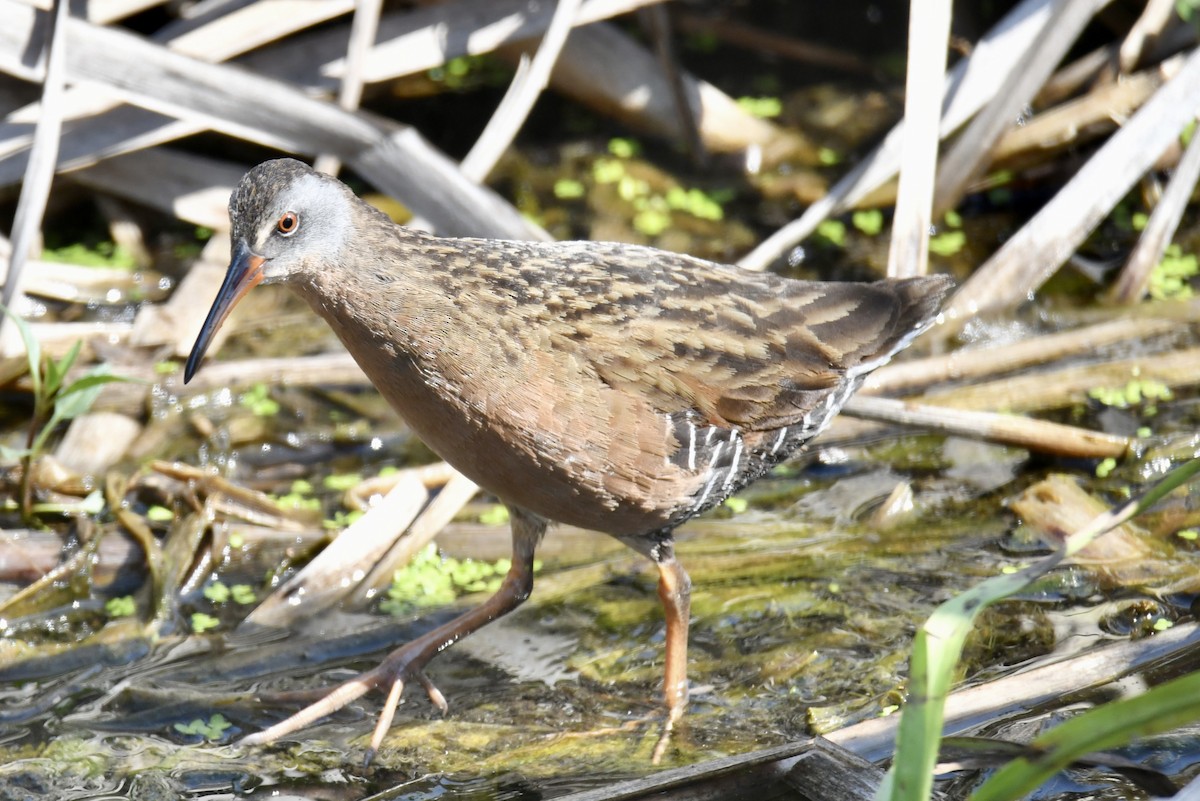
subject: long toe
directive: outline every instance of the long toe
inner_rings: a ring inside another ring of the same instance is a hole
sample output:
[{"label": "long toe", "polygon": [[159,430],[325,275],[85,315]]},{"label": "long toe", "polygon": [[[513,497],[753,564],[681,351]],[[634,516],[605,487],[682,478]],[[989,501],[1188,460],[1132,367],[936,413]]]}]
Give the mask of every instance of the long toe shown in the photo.
[{"label": "long toe", "polygon": [[414,671],[414,677],[422,686],[425,690],[431,703],[445,716],[448,712],[448,703],[444,695],[433,683],[423,671]]},{"label": "long toe", "polygon": [[675,727],[676,721],[681,717],[682,709],[680,709],[679,714],[669,713],[664,723],[658,740],[652,753],[651,762],[654,766],[660,764],[663,757],[671,742]]},{"label": "long toe", "polygon": [[405,685],[402,679],[397,678],[391,685],[383,708],[380,714],[373,732],[367,756],[368,763],[378,751],[387,732],[390,728]]},{"label": "long toe", "polygon": [[283,737],[302,729],[344,707],[365,694],[377,684],[372,672],[354,678],[340,685],[322,698],[282,721],[260,732],[248,735],[240,740],[238,744],[247,746],[271,743]]}]

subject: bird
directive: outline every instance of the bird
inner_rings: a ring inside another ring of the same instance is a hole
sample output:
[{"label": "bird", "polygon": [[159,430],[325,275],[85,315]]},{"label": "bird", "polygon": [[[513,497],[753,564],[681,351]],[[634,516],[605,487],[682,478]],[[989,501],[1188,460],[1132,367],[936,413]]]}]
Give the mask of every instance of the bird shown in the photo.
[{"label": "bird", "polygon": [[268,743],[300,730],[376,688],[387,695],[367,753],[374,754],[383,741],[406,683],[419,682],[443,713],[447,702],[424,671],[431,659],[470,633],[521,605],[532,592],[534,551],[552,521],[609,534],[654,563],[665,620],[664,737],[683,714],[688,699],[687,656],[691,582],[675,553],[673,532],[680,524],[718,505],[799,450],[829,423],[869,372],[886,362],[934,322],[953,281],[937,275],[861,283],[795,280],[638,245],[587,241],[543,242],[441,237],[396,224],[338,180],[293,159],[274,159],[251,168],[230,196],[231,264],[186,362],[185,383],[195,375],[217,330],[238,301],[257,284],[286,284],[326,321],[381,394],[426,446],[509,508],[513,558],[498,591],[479,606],[394,650],[380,663],[287,719],[241,740],[246,745]]}]

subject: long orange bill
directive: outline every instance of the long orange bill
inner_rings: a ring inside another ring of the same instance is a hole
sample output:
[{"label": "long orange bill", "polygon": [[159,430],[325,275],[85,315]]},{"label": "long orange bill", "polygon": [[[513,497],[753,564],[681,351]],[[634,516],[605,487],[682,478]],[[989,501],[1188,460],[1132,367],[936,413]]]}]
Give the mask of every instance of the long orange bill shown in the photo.
[{"label": "long orange bill", "polygon": [[266,259],[253,253],[244,241],[238,241],[228,271],[187,360],[184,379],[187,384],[195,374],[212,339],[230,312],[242,297],[263,280],[262,265]]}]

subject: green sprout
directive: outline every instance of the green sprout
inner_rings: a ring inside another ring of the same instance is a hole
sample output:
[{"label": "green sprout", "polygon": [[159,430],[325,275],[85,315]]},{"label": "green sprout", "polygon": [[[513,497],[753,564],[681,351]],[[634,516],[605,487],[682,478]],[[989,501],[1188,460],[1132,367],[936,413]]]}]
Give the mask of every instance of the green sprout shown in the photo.
[{"label": "green sprout", "polygon": [[657,209],[647,208],[637,213],[634,217],[632,223],[634,229],[647,236],[658,236],[670,227],[671,220],[670,213]]},{"label": "green sprout", "polygon": [[641,154],[641,144],[634,139],[622,137],[613,137],[608,144],[608,152],[615,157],[619,159],[628,159],[633,158]]},{"label": "green sprout", "polygon": [[819,224],[816,230],[817,235],[833,245],[840,247],[844,246],[846,237],[845,224],[838,220],[829,219],[824,221]]},{"label": "green sprout", "polygon": [[697,188],[685,189],[681,187],[671,187],[665,197],[667,206],[673,210],[683,211],[701,219],[719,221],[724,218],[724,210],[719,199]]},{"label": "green sprout", "polygon": [[945,257],[953,256],[962,250],[966,242],[966,233],[960,230],[951,230],[941,232],[929,239],[929,248],[932,253]]},{"label": "green sprout", "polygon": [[8,459],[20,459],[22,463],[20,485],[22,514],[28,520],[33,513],[31,475],[33,462],[43,454],[49,437],[60,424],[85,414],[95,402],[106,383],[135,380],[112,374],[108,364],[95,365],[74,381],[67,383],[65,377],[79,356],[82,342],[77,340],[60,360],[42,356],[40,345],[27,322],[1,305],[0,310],[14,322],[25,347],[34,402],[34,408],[25,448],[15,449],[0,445],[0,455]]},{"label": "green sprout", "polygon": [[485,525],[494,526],[503,525],[509,521],[509,511],[503,504],[494,504],[480,515],[478,520]]},{"label": "green sprout", "polygon": [[[629,174],[622,159],[637,154],[636,141],[619,138],[609,141],[609,151],[617,158],[597,158],[592,165],[592,180],[598,185],[615,185],[616,193],[621,200],[632,205],[635,213],[631,223],[635,230],[649,237],[658,236],[671,226],[673,212],[685,212],[699,219],[718,221],[724,219],[725,213],[722,203],[732,198],[735,192],[728,189],[707,193],[697,188],[687,188],[676,185],[661,193],[653,188],[648,180]],[[572,179],[562,179],[555,184],[554,193],[560,198],[582,197],[585,189],[581,183]]]},{"label": "green sprout", "polygon": [[[440,556],[435,545],[431,543],[415,555],[409,564],[395,572],[385,600],[380,605],[381,611],[394,615],[406,614],[423,607],[445,605],[452,602],[460,593],[495,592],[511,566],[510,559],[500,559],[493,563],[470,559],[462,560]],[[540,569],[540,562],[535,562],[534,570]]]},{"label": "green sprout", "polygon": [[37,515],[53,514],[58,515],[81,515],[92,516],[100,514],[103,510],[105,505],[103,493],[99,490],[95,490],[79,501],[59,502],[43,502],[33,504],[31,508],[33,513]]},{"label": "green sprout", "polygon": [[739,107],[752,116],[760,118],[772,118],[777,117],[781,114],[783,109],[781,100],[777,97],[741,97],[736,100]]},{"label": "green sprout", "polygon": [[583,183],[577,180],[568,178],[560,178],[554,183],[553,192],[556,198],[563,200],[578,199],[584,197],[585,193],[585,187]]},{"label": "green sprout", "polygon": [[216,741],[222,738],[225,731],[234,725],[218,713],[213,715],[206,721],[197,718],[187,723],[176,723],[174,727],[176,731],[186,735],[199,736],[209,741]]},{"label": "green sprout", "polygon": [[126,248],[109,241],[102,241],[91,247],[80,243],[76,243],[55,249],[49,248],[43,250],[42,257],[45,261],[92,267],[104,267],[124,269],[135,269],[137,264],[133,254]]},{"label": "green sprout", "polygon": [[213,230],[202,226],[198,226],[194,229],[192,241],[178,243],[173,246],[172,251],[175,258],[181,261],[190,261],[196,259],[200,254],[204,245],[213,235]]},{"label": "green sprout", "polygon": [[239,401],[241,405],[251,410],[254,415],[260,417],[271,417],[277,415],[281,409],[278,402],[269,397],[270,389],[265,383],[256,383],[247,392],[243,394]]},{"label": "green sprout", "polygon": [[1013,181],[1014,172],[1006,170],[1001,170],[989,175],[986,182],[988,186],[987,197],[992,203],[998,206],[1004,205],[1010,202],[1012,198],[1012,190],[1006,186]]},{"label": "green sprout", "polygon": [[352,488],[362,483],[362,475],[355,473],[346,473],[344,474],[335,474],[327,476],[323,479],[323,486],[329,490],[343,492]]},{"label": "green sprout", "polygon": [[132,596],[128,595],[109,599],[105,604],[105,610],[109,617],[113,618],[128,617],[134,615],[136,611],[136,603]]},{"label": "green sprout", "polygon": [[446,75],[456,78],[462,78],[469,74],[471,67],[471,62],[469,57],[463,56],[451,59],[446,65]]},{"label": "green sprout", "polygon": [[481,56],[466,55],[452,58],[443,65],[430,69],[427,74],[431,80],[443,84],[451,90],[460,90],[466,88],[472,80],[482,82],[489,80],[492,72],[487,61]]},{"label": "green sprout", "polygon": [[203,588],[203,593],[206,598],[216,604],[224,604],[231,600],[235,603],[241,605],[250,605],[257,601],[256,593],[250,585],[244,584],[236,584],[231,587],[220,581],[214,581]]},{"label": "green sprout", "polygon": [[[1197,121],[1192,118],[1184,127],[1180,134],[1180,145],[1185,148],[1190,144],[1191,140],[1195,133],[1197,125]],[[1196,0],[1191,1],[1196,2]]]},{"label": "green sprout", "polygon": [[1167,247],[1162,260],[1151,273],[1149,291],[1151,297],[1158,300],[1181,300],[1190,298],[1194,295],[1189,281],[1200,273],[1200,264],[1195,254],[1190,253],[1184,254],[1179,246],[1174,244]]},{"label": "green sprout", "polygon": [[739,514],[745,511],[748,507],[748,503],[745,499],[737,497],[732,497],[725,499],[724,506],[730,509],[735,514]]},{"label": "green sprout", "polygon": [[615,183],[621,179],[626,173],[624,164],[620,161],[615,159],[599,158],[593,163],[592,168],[593,180],[598,184],[608,184]]},{"label": "green sprout", "polygon": [[317,498],[309,498],[303,497],[293,494],[288,494],[274,499],[277,506],[281,509],[287,511],[316,511],[321,509],[321,501]]},{"label": "green sprout", "polygon": [[824,166],[836,166],[842,162],[843,158],[839,152],[829,147],[823,146],[818,149],[817,156],[818,162]]},{"label": "green sprout", "polygon": [[353,510],[349,511],[341,510],[337,510],[332,518],[323,520],[322,525],[324,529],[331,530],[338,530],[346,528],[359,520],[365,513],[363,510]]},{"label": "green sprout", "polygon": [[1128,233],[1133,231],[1133,214],[1128,201],[1121,201],[1112,210],[1109,215],[1109,222],[1120,231]]},{"label": "green sprout", "polygon": [[159,505],[152,505],[147,509],[146,514],[147,519],[153,522],[169,522],[173,520],[175,516],[174,511],[166,507]]},{"label": "green sprout", "polygon": [[274,498],[276,505],[280,508],[287,511],[315,511],[321,508],[320,498],[310,497],[314,490],[311,483],[301,478],[292,482],[289,493]]},{"label": "green sprout", "polygon": [[191,615],[190,623],[193,631],[198,634],[218,627],[220,623],[218,619],[205,613],[200,612],[196,612]]},{"label": "green sprout", "polygon": [[1157,401],[1165,401],[1173,399],[1173,394],[1169,386],[1160,381],[1134,377],[1122,387],[1101,387],[1090,389],[1087,396],[1106,406],[1123,409],[1141,405],[1146,415],[1153,415],[1157,410],[1156,405]]},{"label": "green sprout", "polygon": [[881,211],[877,209],[855,211],[852,215],[851,220],[854,227],[867,236],[875,236],[881,232],[883,227],[883,215]]},{"label": "green sprout", "polygon": [[627,202],[633,202],[638,198],[650,195],[650,188],[648,182],[642,179],[637,179],[630,175],[624,175],[617,182],[617,193],[620,198]]}]

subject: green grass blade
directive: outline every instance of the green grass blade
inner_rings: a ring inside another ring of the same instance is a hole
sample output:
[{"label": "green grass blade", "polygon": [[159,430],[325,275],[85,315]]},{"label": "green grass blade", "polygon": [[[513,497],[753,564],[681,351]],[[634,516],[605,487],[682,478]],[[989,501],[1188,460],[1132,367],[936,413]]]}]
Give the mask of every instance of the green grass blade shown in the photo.
[{"label": "green grass blade", "polygon": [[42,387],[41,356],[40,344],[33,334],[28,322],[0,303],[0,310],[11,319],[16,326],[26,350],[29,373],[35,399],[41,399]]},{"label": "green grass blade", "polygon": [[939,606],[916,634],[911,662],[907,701],[902,711],[893,766],[894,781],[883,787],[890,791],[876,797],[893,801],[922,801],[930,797],[944,716],[944,706],[965,641],[978,614],[989,605],[1017,592],[1055,567],[1099,536],[1145,510],[1200,471],[1200,459],[1193,459],[1172,471],[1147,491],[1118,508],[1098,516],[1082,529],[1072,534],[1056,553],[1016,573],[995,576]]},{"label": "green grass blade", "polygon": [[50,418],[38,433],[31,450],[35,454],[41,452],[50,436],[60,423],[71,420],[85,413],[91,408],[105,384],[117,382],[127,382],[135,379],[110,374],[110,365],[100,364],[92,368],[88,373],[65,388],[54,399]]},{"label": "green grass blade", "polygon": [[956,666],[976,617],[987,605],[1015,593],[1059,564],[1066,554],[1060,552],[1016,573],[995,576],[939,606],[916,634],[911,662],[907,701],[902,711],[893,766],[895,781],[890,798],[896,801],[928,798],[932,792],[933,772],[937,759],[943,720],[945,699],[953,682]]},{"label": "green grass blade", "polygon": [[78,357],[82,344],[82,340],[76,340],[67,353],[61,360],[47,359],[44,390],[47,395],[52,397],[60,388],[67,373]]},{"label": "green grass blade", "polygon": [[91,369],[88,373],[65,388],[56,399],[54,416],[57,422],[73,419],[87,412],[94,403],[105,384],[117,382],[130,382],[130,378],[111,374],[111,368],[104,363]]},{"label": "green grass blade", "polygon": [[1122,746],[1135,739],[1169,731],[1200,719],[1200,673],[1191,673],[1161,685],[1137,697],[1106,704],[1079,715],[1039,736],[1030,745],[1042,752],[1036,759],[1020,757],[999,768],[971,797],[972,801],[1009,801],[1028,795],[1059,771],[1089,754]]}]

